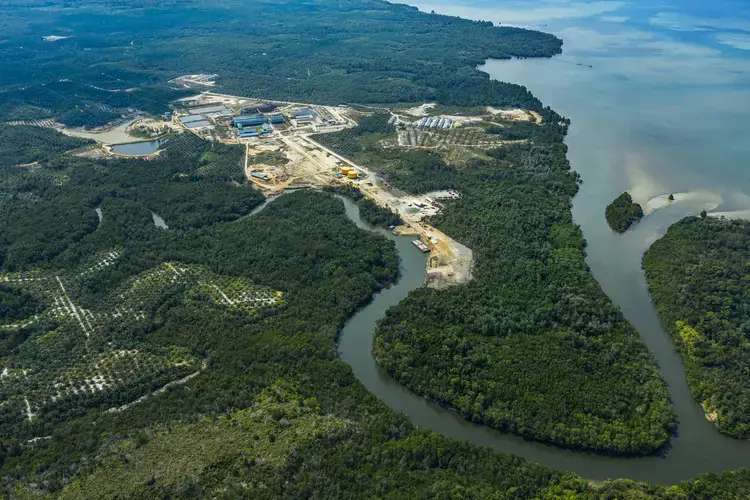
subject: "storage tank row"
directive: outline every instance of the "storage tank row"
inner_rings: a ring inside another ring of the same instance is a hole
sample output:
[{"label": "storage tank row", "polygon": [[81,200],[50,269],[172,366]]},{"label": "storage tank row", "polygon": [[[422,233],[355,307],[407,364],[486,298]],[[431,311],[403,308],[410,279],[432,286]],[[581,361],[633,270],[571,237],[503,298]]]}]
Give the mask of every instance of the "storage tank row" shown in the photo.
[{"label": "storage tank row", "polygon": [[349,167],[341,167],[341,173],[346,176],[350,179],[356,179],[359,177],[358,176],[357,172]]}]

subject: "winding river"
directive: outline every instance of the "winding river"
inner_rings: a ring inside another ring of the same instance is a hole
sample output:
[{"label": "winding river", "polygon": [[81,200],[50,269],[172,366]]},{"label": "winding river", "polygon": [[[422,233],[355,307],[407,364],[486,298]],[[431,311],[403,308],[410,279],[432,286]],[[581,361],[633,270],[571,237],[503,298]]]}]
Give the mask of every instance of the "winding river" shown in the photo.
[{"label": "winding river", "polygon": [[[353,316],[345,325],[339,337],[338,347],[341,358],[351,366],[355,375],[367,389],[392,408],[407,415],[413,423],[458,440],[466,440],[481,446],[488,446],[500,452],[516,454],[532,461],[575,472],[588,479],[596,481],[621,477],[670,484],[707,472],[715,472],[750,465],[750,443],[721,436],[706,419],[700,407],[693,401],[686,384],[682,362],[661,326],[649,298],[640,265],[641,250],[637,244],[625,244],[625,249],[611,253],[611,259],[602,265],[615,266],[629,293],[626,301],[615,300],[622,305],[626,316],[642,334],[643,339],[655,355],[666,378],[679,420],[680,435],[671,439],[672,447],[664,457],[617,458],[559,449],[551,446],[529,441],[466,421],[456,413],[416,395],[393,379],[376,363],[371,354],[372,338],[377,322],[386,311],[423,284],[426,257],[411,244],[412,237],[394,236],[388,231],[374,227],[361,219],[357,205],[347,198],[342,198],[349,218],[360,228],[378,233],[395,242],[400,258],[400,279],[395,285],[376,294],[372,302]],[[664,220],[677,219],[682,215],[678,209],[658,217],[647,218],[638,228],[645,233],[663,231]],[[628,239],[613,236],[610,243],[614,246],[623,245]],[[619,263],[611,262],[616,257]]]},{"label": "winding river", "polygon": [[[377,366],[371,355],[372,334],[379,318],[411,291],[421,286],[425,257],[410,245],[410,238],[397,237],[361,222],[355,204],[345,201],[348,216],[361,228],[379,232],[396,243],[401,258],[402,276],[398,283],[384,291],[346,324],[339,339],[339,352],[366,388],[391,407],[406,414],[415,424],[456,439],[470,442],[578,474],[593,481],[622,477],[671,484],[709,472],[720,472],[750,465],[750,442],[722,436],[706,419],[702,408],[693,400],[686,383],[684,367],[651,302],[641,264],[641,254],[677,220],[705,209],[711,214],[747,214],[750,207],[750,147],[743,126],[750,111],[750,53],[720,46],[720,21],[697,17],[700,3],[679,6],[687,11],[670,17],[645,0],[637,0],[630,6],[617,2],[598,6],[612,12],[584,13],[584,2],[567,2],[572,10],[557,9],[561,2],[540,1],[517,8],[489,0],[436,0],[429,2],[409,1],[424,10],[494,21],[516,20],[523,24],[557,33],[565,42],[565,54],[550,60],[489,61],[479,69],[496,79],[525,85],[545,103],[573,120],[567,141],[571,165],[585,181],[573,203],[574,220],[581,226],[588,243],[587,262],[605,293],[622,309],[656,359],[667,383],[680,429],[663,456],[620,458],[563,450],[478,426],[402,387]],[[606,204],[627,189],[641,205],[656,208],[623,236],[609,230],[603,216]],[[670,193],[677,193],[677,202],[662,207],[657,201]],[[719,10],[721,4],[739,8],[734,0],[721,0],[712,7]]]}]

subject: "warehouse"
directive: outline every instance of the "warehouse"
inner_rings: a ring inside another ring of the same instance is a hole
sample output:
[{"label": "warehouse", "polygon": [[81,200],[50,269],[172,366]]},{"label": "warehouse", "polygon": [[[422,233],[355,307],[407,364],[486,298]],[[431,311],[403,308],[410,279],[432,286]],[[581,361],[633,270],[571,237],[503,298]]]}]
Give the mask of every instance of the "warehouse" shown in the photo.
[{"label": "warehouse", "polygon": [[194,114],[192,115],[182,116],[178,118],[181,122],[186,124],[190,122],[205,120],[205,116],[198,114]]},{"label": "warehouse", "polygon": [[200,121],[196,121],[185,123],[185,125],[189,128],[193,129],[202,127],[211,126],[210,122],[206,120],[198,120]]},{"label": "warehouse", "polygon": [[269,115],[271,125],[272,124],[284,124],[285,120],[282,114],[278,113],[273,114]]},{"label": "warehouse", "polygon": [[305,124],[309,124],[313,123],[314,119],[314,117],[309,115],[300,115],[302,116],[296,116],[295,118],[296,122],[300,125]]},{"label": "warehouse", "polygon": [[312,109],[307,107],[303,107],[298,111],[294,114],[294,119],[298,119],[305,116],[313,117],[313,118],[317,116],[317,113]]},{"label": "warehouse", "polygon": [[222,112],[228,109],[223,105],[205,105],[207,106],[202,106],[189,108],[190,113],[195,114],[201,114]]},{"label": "warehouse", "polygon": [[266,123],[266,117],[261,114],[253,115],[239,116],[232,118],[231,124],[236,127],[255,126],[261,125]]},{"label": "warehouse", "polygon": [[293,115],[298,125],[309,124],[314,122],[317,117],[316,112],[310,108],[303,107]]}]

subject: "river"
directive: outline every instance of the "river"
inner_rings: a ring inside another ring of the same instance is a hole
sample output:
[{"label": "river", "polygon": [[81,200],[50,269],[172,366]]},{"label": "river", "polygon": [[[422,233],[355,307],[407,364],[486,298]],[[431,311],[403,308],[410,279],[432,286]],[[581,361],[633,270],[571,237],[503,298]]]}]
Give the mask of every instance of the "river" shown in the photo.
[{"label": "river", "polygon": [[[423,10],[506,23],[553,32],[565,40],[564,54],[553,59],[488,61],[481,69],[497,79],[525,85],[546,104],[573,120],[568,140],[570,165],[581,174],[584,182],[574,202],[573,213],[588,242],[587,261],[597,281],[635,327],[658,362],[669,387],[680,429],[665,457],[615,458],[562,450],[477,426],[403,388],[380,370],[371,355],[371,338],[377,319],[421,282],[424,263],[408,242],[385,233],[399,247],[404,275],[395,286],[377,295],[373,303],[352,318],[342,332],[338,349],[365,387],[390,406],[407,414],[417,426],[426,426],[442,434],[574,472],[592,480],[623,477],[669,484],[705,473],[750,466],[750,442],[724,437],[710,424],[688,390],[683,366],[651,303],[640,262],[643,251],[677,220],[705,209],[714,214],[741,214],[750,209],[750,141],[746,140],[745,123],[750,110],[750,25],[747,7],[736,0],[723,0],[708,4],[691,0],[672,5],[646,2],[520,1],[513,2],[437,0],[430,2],[410,2]],[[604,208],[615,196],[628,189],[640,204],[658,206],[657,197],[677,192],[677,202],[656,209],[623,236],[610,231],[604,219]],[[359,226],[371,230],[354,216],[355,207],[347,205],[347,212]]]},{"label": "river", "polygon": [[[361,219],[357,205],[347,198],[342,198],[349,218],[360,228],[378,233],[395,242],[400,258],[400,278],[395,285],[376,294],[371,303],[353,316],[345,325],[339,336],[338,348],[341,358],[351,366],[355,375],[368,390],[393,409],[405,413],[416,426],[425,427],[449,437],[521,456],[532,461],[574,472],[594,481],[623,477],[666,484],[671,484],[707,472],[717,472],[750,464],[750,443],[723,437],[706,421],[700,408],[692,399],[688,391],[680,358],[674,351],[669,339],[661,328],[648,296],[639,266],[640,253],[626,249],[616,254],[625,259],[618,274],[631,292],[625,314],[640,332],[648,332],[643,338],[661,363],[680,422],[681,436],[672,439],[673,447],[665,457],[617,458],[565,450],[539,443],[529,441],[466,421],[455,412],[443,408],[410,391],[390,377],[374,360],[371,353],[373,335],[377,322],[386,311],[422,285],[427,258],[411,244],[412,237],[394,236],[388,231],[373,227]],[[640,226],[644,229],[659,218],[653,217]]]}]

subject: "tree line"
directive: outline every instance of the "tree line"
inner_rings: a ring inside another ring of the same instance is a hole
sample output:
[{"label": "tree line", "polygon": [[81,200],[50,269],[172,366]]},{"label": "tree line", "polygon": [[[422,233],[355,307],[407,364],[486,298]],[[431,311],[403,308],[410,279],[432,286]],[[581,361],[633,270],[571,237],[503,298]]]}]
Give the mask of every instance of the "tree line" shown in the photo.
[{"label": "tree line", "polygon": [[750,289],[750,222],[709,217],[688,217],[671,226],[666,235],[654,243],[643,256],[643,263],[651,294],[664,324],[678,348],[685,363],[688,383],[695,399],[702,405],[707,416],[721,432],[733,437],[745,439],[750,437],[750,345],[747,340],[750,333],[750,304],[747,299]]}]

